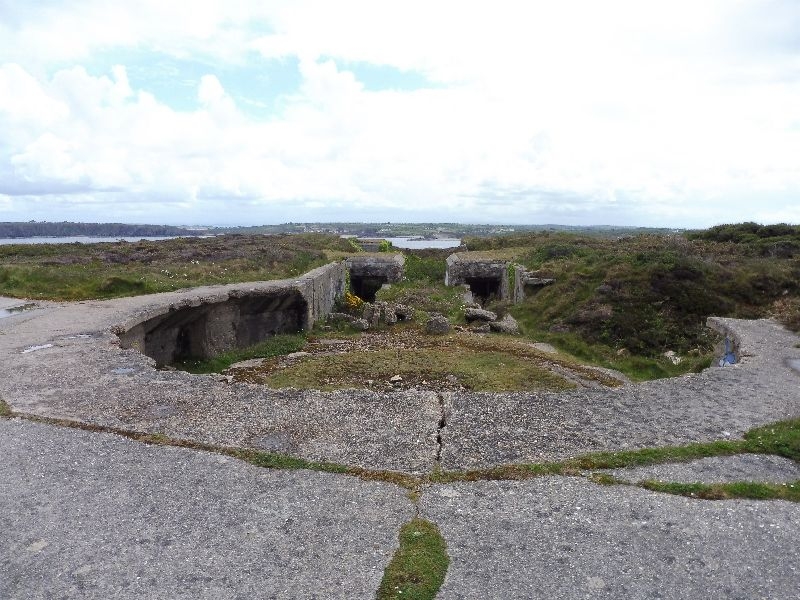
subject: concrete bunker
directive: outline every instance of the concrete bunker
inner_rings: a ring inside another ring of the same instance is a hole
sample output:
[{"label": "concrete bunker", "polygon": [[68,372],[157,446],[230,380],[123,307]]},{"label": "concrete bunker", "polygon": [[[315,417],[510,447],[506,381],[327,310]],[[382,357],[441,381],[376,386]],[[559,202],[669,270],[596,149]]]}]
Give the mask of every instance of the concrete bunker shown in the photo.
[{"label": "concrete bunker", "polygon": [[492,300],[508,300],[510,296],[508,271],[509,263],[505,261],[468,253],[456,253],[447,258],[447,266],[445,280],[445,284],[449,286],[465,285],[469,287],[473,299],[483,305]]},{"label": "concrete bunker", "polygon": [[138,319],[114,328],[120,340],[121,347],[137,349],[153,359],[159,367],[189,358],[205,359],[229,350],[254,345],[276,334],[293,333],[309,328],[318,320],[326,317],[345,290],[345,265],[343,261],[319,267],[295,279],[230,285],[219,288],[199,288],[194,297],[184,297],[176,302],[171,294],[153,296],[154,303],[165,302],[160,307],[152,308]]},{"label": "concrete bunker", "polygon": [[362,254],[349,257],[346,261],[346,267],[349,273],[351,292],[367,302],[374,302],[377,293],[383,285],[401,281],[404,274],[405,257],[401,254],[374,253],[376,254]]},{"label": "concrete bunker", "polygon": [[161,366],[187,359],[206,359],[228,350],[250,346],[278,334],[299,332],[308,326],[308,305],[300,290],[285,289],[236,297],[220,302],[170,308],[165,313],[141,322],[119,336],[122,348],[135,348],[152,358]]}]

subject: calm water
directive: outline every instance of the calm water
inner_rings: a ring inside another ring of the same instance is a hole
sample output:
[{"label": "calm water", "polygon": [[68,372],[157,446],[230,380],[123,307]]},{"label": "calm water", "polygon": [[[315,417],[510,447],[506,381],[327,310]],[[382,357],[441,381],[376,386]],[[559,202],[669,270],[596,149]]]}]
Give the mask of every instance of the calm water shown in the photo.
[{"label": "calm water", "polygon": [[461,239],[418,240],[407,237],[387,237],[386,239],[392,243],[392,245],[398,248],[413,249],[428,249],[426,248],[442,249],[458,247],[461,243]]},{"label": "calm water", "polygon": [[101,237],[79,236],[72,236],[68,237],[41,237],[19,238],[0,238],[0,245],[19,244],[58,244],[81,243],[115,242],[119,241],[136,242],[141,240],[154,241],[177,238],[177,236],[139,237],[134,236],[128,237]]}]

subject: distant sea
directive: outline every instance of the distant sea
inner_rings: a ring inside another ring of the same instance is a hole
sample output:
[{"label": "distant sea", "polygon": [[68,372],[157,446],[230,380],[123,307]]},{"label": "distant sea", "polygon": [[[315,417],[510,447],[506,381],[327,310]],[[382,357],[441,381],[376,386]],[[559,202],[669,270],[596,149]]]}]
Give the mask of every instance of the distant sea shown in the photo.
[{"label": "distant sea", "polygon": [[[115,242],[119,241],[136,242],[141,240],[154,241],[173,239],[181,236],[161,236],[143,237],[139,236],[103,237],[79,236],[70,236],[68,237],[39,237],[17,238],[0,238],[0,245],[19,244],[61,244]],[[458,247],[461,243],[461,239],[444,239],[426,240],[413,237],[390,237],[385,238],[398,248],[413,249],[423,249],[430,248],[441,249]],[[197,237],[214,237],[206,235]]]},{"label": "distant sea", "polygon": [[444,239],[426,240],[413,237],[386,237],[385,239],[392,243],[393,247],[408,249],[443,249],[457,247],[461,245],[461,239]]},{"label": "distant sea", "polygon": [[121,241],[136,242],[141,240],[154,241],[172,239],[180,236],[157,236],[147,237],[135,236],[127,237],[123,236],[119,237],[101,237],[79,236],[71,236],[69,237],[40,237],[18,238],[0,238],[0,245],[21,244],[55,244],[88,243],[113,242]]}]

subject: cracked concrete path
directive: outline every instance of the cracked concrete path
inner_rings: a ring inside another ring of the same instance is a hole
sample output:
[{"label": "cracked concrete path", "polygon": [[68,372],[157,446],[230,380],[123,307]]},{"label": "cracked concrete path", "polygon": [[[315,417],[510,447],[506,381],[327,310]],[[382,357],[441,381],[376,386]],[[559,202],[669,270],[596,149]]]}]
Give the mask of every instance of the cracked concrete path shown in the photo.
[{"label": "cracked concrete path", "polygon": [[578,478],[549,477],[521,482],[483,482],[432,487],[421,496],[422,516],[436,522],[447,543],[451,564],[438,598],[489,600],[535,599],[662,598],[694,600],[698,598],[748,599],[753,598],[795,598],[800,587],[797,535],[800,530],[800,504],[780,501],[704,501],[656,493],[624,486],[603,487]]},{"label": "cracked concrete path", "polygon": [[373,598],[396,545],[398,528],[414,516],[414,508],[403,489],[392,485],[308,471],[277,471],[258,468],[234,459],[199,451],[151,446],[108,434],[84,432],[16,420],[0,420],[0,597],[5,600],[143,598],[153,599],[316,598]]}]

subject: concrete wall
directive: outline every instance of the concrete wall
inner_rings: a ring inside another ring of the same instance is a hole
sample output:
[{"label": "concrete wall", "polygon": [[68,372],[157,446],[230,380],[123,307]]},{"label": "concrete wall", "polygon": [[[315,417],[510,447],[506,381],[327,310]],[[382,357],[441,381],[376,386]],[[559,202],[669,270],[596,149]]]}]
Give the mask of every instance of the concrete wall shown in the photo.
[{"label": "concrete wall", "polygon": [[402,281],[404,274],[405,257],[401,254],[395,253],[376,253],[372,254],[361,254],[352,256],[346,259],[346,267],[349,272],[352,290],[357,295],[368,301],[374,301],[376,292],[384,283],[396,283]]},{"label": "concrete wall", "polygon": [[330,312],[337,298],[344,293],[345,271],[343,263],[335,263],[314,270],[297,279],[263,283],[253,287],[233,287],[228,293],[211,298],[190,298],[177,305],[169,305],[155,309],[142,321],[129,326],[119,337],[122,348],[135,348],[154,359],[159,366],[190,358],[209,358],[227,350],[250,346],[277,334],[298,332],[307,329]]},{"label": "concrete wall", "polygon": [[476,300],[486,301],[486,294],[480,289],[488,286],[494,289],[493,296],[500,300],[508,300],[511,295],[508,278],[508,261],[472,256],[467,253],[456,253],[448,257],[445,280],[445,284],[449,286],[469,285]]}]

